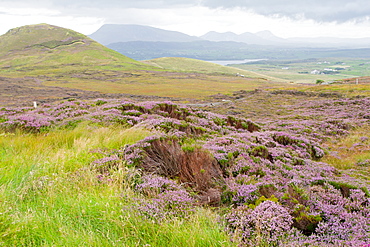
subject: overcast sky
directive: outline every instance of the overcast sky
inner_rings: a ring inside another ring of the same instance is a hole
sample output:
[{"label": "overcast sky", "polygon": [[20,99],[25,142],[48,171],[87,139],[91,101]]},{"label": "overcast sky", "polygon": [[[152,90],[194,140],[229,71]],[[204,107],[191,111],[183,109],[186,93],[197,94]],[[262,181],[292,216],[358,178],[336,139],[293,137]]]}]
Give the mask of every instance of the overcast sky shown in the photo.
[{"label": "overcast sky", "polygon": [[0,0],[0,35],[12,28],[30,24],[46,23],[72,29],[88,35],[94,32],[103,24],[137,24],[178,31],[197,36],[202,35],[209,31],[225,32],[230,31],[238,34],[246,32],[256,32],[270,29],[275,35],[285,38],[292,37],[339,37],[350,38],[370,37],[370,3],[366,0],[10,0]]}]

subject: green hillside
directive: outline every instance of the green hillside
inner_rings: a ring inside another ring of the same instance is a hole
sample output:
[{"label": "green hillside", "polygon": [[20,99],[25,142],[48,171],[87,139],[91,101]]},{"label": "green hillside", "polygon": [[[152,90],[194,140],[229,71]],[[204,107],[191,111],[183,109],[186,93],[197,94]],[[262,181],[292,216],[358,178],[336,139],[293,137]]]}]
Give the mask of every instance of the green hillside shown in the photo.
[{"label": "green hillside", "polygon": [[200,60],[188,58],[174,57],[164,57],[145,61],[142,62],[164,69],[168,69],[171,70],[187,72],[193,72],[211,74],[235,75],[237,74],[245,76],[243,77],[265,79],[275,81],[283,81],[280,79],[264,75],[250,71],[245,70],[231,67],[224,66],[217,64]]},{"label": "green hillside", "polygon": [[9,52],[15,52],[23,50],[31,51],[31,48],[37,47],[42,48],[42,47],[51,49],[61,45],[65,45],[72,44],[78,42],[83,42],[81,41],[87,37],[83,35],[74,31],[46,24],[40,24],[36,25],[23,26],[9,30],[6,34],[2,35],[0,40],[0,44],[2,48],[0,54],[3,55]]},{"label": "green hillside", "polygon": [[27,72],[28,75],[36,75],[41,72],[45,74],[45,70],[50,73],[57,73],[89,67],[90,69],[97,68],[101,66],[109,68],[117,68],[129,70],[136,69],[148,69],[149,66],[134,60],[111,50],[103,46],[84,35],[72,30],[46,24],[41,24],[37,25],[30,25],[12,29],[0,37],[0,65],[3,73],[10,74],[17,74]]}]

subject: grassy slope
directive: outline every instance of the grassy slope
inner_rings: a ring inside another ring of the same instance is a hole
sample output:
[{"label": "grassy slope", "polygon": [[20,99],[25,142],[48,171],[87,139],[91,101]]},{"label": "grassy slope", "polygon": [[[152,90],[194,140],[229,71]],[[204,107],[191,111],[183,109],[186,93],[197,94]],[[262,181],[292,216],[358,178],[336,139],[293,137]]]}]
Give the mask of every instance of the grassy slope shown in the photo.
[{"label": "grassy slope", "polygon": [[148,131],[140,129],[125,129],[118,126],[110,127],[82,124],[74,129],[55,130],[46,134],[27,134],[17,133],[13,135],[0,134],[0,187],[0,246],[146,246],[213,246],[232,246],[225,234],[217,223],[215,214],[208,210],[202,210],[187,219],[177,219],[161,224],[157,224],[138,216],[137,212],[130,210],[123,210],[133,203],[130,198],[134,192],[127,186],[123,186],[123,180],[130,173],[123,165],[120,169],[113,171],[114,179],[100,182],[97,177],[99,173],[91,167],[91,162],[100,155],[89,151],[99,148],[117,148],[127,144],[131,144],[149,135]]},{"label": "grassy slope", "polygon": [[74,69],[99,68],[98,66],[106,66],[107,68],[116,67],[127,70],[146,69],[151,67],[144,64],[117,53],[105,47],[85,36],[72,30],[62,28],[45,24],[26,26],[13,29],[0,37],[0,47],[2,47],[0,54],[0,66],[3,67],[3,73],[16,76],[20,73],[25,73],[30,76],[37,75],[41,73],[45,73],[49,75],[55,75],[64,71],[69,71]]}]

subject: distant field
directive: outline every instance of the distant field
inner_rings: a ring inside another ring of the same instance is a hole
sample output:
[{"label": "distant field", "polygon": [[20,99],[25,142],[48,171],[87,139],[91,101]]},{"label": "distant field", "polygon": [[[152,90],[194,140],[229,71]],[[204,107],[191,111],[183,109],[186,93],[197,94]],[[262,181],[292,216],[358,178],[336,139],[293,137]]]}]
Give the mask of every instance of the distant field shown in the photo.
[{"label": "distant field", "polygon": [[285,88],[290,85],[286,83],[273,82],[269,82],[264,79],[245,78],[228,75],[207,75],[199,73],[159,72],[153,72],[145,74],[134,73],[126,78],[112,78],[111,81],[109,75],[103,80],[93,76],[90,78],[68,78],[68,83],[62,80],[43,82],[47,86],[54,86],[71,88],[85,90],[93,90],[105,93],[123,93],[141,95],[153,95],[166,97],[195,98],[201,98],[220,93],[227,94],[231,94],[236,91],[243,90],[253,90],[259,88]]},{"label": "distant field", "polygon": [[342,58],[324,58],[320,59],[290,60],[270,60],[238,65],[231,65],[234,67],[243,69],[283,79],[297,83],[316,83],[316,80],[322,80],[326,82],[359,76],[366,76],[370,75],[370,59]]}]

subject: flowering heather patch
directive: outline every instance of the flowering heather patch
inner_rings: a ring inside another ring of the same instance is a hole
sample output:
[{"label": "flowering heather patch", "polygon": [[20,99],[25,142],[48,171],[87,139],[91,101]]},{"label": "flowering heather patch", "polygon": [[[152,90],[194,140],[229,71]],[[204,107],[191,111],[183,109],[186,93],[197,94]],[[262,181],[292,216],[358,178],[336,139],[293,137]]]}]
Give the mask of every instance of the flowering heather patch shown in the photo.
[{"label": "flowering heather patch", "polygon": [[193,207],[194,199],[190,196],[186,190],[177,190],[175,191],[168,191],[158,194],[156,197],[147,199],[139,200],[138,204],[134,205],[132,209],[135,209],[143,216],[156,222],[162,222],[160,221],[171,219],[171,217],[184,217],[193,212],[192,207]]},{"label": "flowering heather patch", "polygon": [[333,98],[306,96],[310,94],[294,90],[294,94],[275,91],[263,91],[259,90],[245,95],[240,95],[238,99],[232,102],[206,107],[214,112],[231,114],[248,118],[260,125],[266,130],[275,130],[299,134],[303,137],[309,137],[321,141],[330,138],[336,138],[348,134],[348,131],[358,126],[369,124],[370,97],[361,98],[357,97],[353,98]]},{"label": "flowering heather patch", "polygon": [[149,174],[142,176],[142,183],[138,184],[135,189],[140,192],[148,196],[156,196],[161,193],[168,191],[180,190],[181,188],[175,181],[161,176]]},{"label": "flowering heather patch", "polygon": [[242,242],[248,246],[257,246],[269,244],[270,245],[279,246],[279,244],[289,231],[293,222],[292,218],[284,207],[270,200],[266,200],[253,209],[247,206],[241,206],[225,216],[225,219],[227,223],[227,231],[230,231],[234,239]]},{"label": "flowering heather patch", "polygon": [[[206,204],[207,192],[211,191],[215,195],[212,199],[212,204],[227,208],[229,212],[224,216],[226,229],[234,240],[246,245],[260,245],[273,244],[277,246],[360,246],[370,243],[370,219],[369,181],[353,178],[320,161],[326,152],[319,143],[326,138],[335,137],[346,134],[352,127],[369,124],[368,111],[370,107],[369,98],[361,99],[338,99],[311,101],[294,106],[286,106],[294,116],[279,115],[278,119],[260,118],[259,125],[243,118],[221,115],[167,102],[145,102],[137,103],[120,100],[107,100],[101,99],[89,102],[69,101],[61,104],[36,108],[0,109],[0,128],[10,132],[20,128],[27,131],[40,131],[43,127],[63,126],[80,121],[88,121],[105,125],[120,124],[129,127],[135,126],[152,130],[155,135],[144,139],[134,144],[103,153],[104,157],[92,163],[92,166],[102,173],[98,180],[109,180],[108,168],[113,169],[122,164],[141,171],[140,183],[135,183],[134,190],[143,197],[134,208],[140,211],[142,215],[158,222],[162,219],[184,216],[191,212],[193,207]],[[368,163],[366,159],[358,166],[365,167]]]},{"label": "flowering heather patch", "polygon": [[241,118],[228,117],[207,113],[202,114],[197,110],[193,110],[187,107],[177,105],[171,102],[143,102],[135,104],[132,102],[121,100],[105,100],[100,99],[91,102],[73,101],[68,101],[55,105],[46,105],[36,109],[27,107],[21,108],[8,109],[4,108],[0,110],[0,128],[4,128],[12,130],[26,126],[26,130],[38,130],[42,127],[67,125],[72,122],[79,121],[90,121],[105,124],[112,124],[117,123],[129,126],[139,125],[152,129],[168,132],[172,134],[201,135],[205,133],[214,133],[221,130],[227,132],[235,131],[237,129],[258,129],[259,127],[252,122]]},{"label": "flowering heather patch", "polygon": [[337,99],[325,99],[305,100],[301,103],[297,103],[293,105],[285,106],[281,105],[281,108],[286,110],[290,113],[273,117],[275,119],[261,117],[258,122],[264,125],[265,128],[273,130],[286,131],[293,133],[301,134],[303,136],[310,136],[319,140],[340,136],[347,134],[349,130],[357,126],[364,125],[368,125],[370,122],[369,120],[370,98],[351,99],[343,98]]},{"label": "flowering heather patch", "polygon": [[140,202],[132,207],[138,210],[140,214],[146,217],[155,221],[161,221],[174,216],[184,216],[192,212],[192,207],[194,200],[184,188],[183,188],[174,181],[160,176],[147,174],[147,175],[142,176],[142,183],[137,184],[135,190],[150,198],[138,200]]},{"label": "flowering heather patch", "polygon": [[24,113],[26,114],[13,115],[6,118],[1,124],[3,128],[9,131],[13,131],[16,129],[21,129],[29,131],[38,131],[44,128],[52,126],[55,121],[56,121],[54,117],[40,114],[36,113],[32,114],[28,113]]}]

